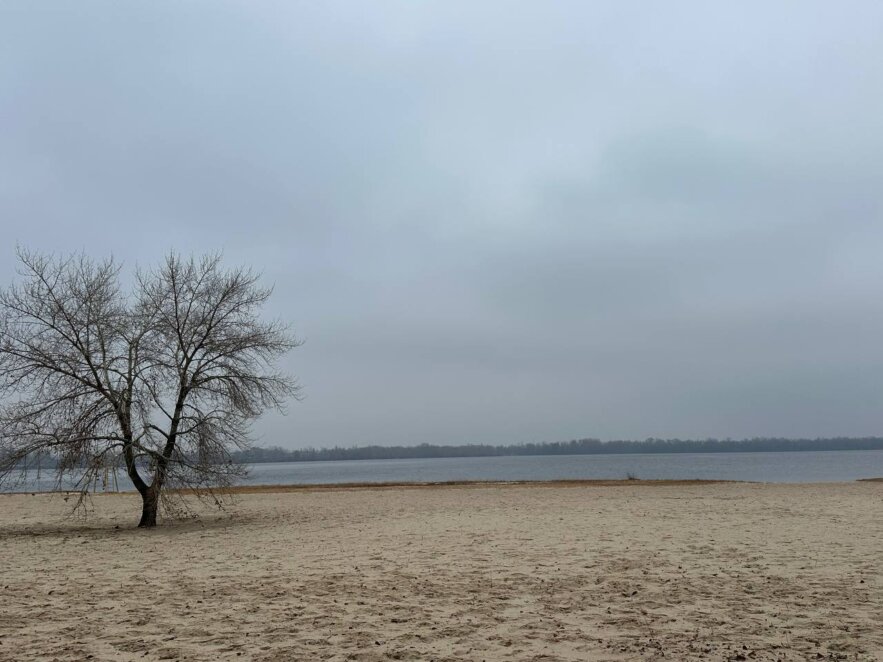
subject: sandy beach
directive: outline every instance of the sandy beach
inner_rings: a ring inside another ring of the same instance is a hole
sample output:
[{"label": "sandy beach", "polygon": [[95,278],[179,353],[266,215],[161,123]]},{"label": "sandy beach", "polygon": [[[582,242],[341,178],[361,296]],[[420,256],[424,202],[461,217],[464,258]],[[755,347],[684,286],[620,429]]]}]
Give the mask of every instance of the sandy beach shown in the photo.
[{"label": "sandy beach", "polygon": [[133,495],[97,496],[88,521],[63,519],[69,504],[48,495],[0,495],[0,660],[507,660],[883,660],[883,482],[823,485],[671,484],[323,488],[245,493],[226,511],[203,509],[199,521],[172,522],[152,531],[135,530],[138,503]]}]

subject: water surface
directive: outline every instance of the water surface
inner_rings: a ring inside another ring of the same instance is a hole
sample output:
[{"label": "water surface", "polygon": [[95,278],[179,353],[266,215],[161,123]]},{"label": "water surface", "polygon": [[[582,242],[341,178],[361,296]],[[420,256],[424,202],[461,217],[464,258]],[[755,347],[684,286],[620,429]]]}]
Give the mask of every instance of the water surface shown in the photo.
[{"label": "water surface", "polygon": [[[253,464],[242,484],[267,485],[406,482],[559,480],[578,479],[623,479],[630,475],[643,479],[714,479],[785,483],[851,481],[862,478],[883,477],[883,450],[869,451],[655,454],[529,456],[302,462]],[[4,491],[34,491],[51,490],[56,486],[51,472],[42,471],[39,478],[36,472],[30,472],[27,481],[20,485],[7,487]],[[128,478],[120,472],[116,484],[123,490],[131,489]],[[109,489],[116,487],[111,478]]]},{"label": "water surface", "polygon": [[311,484],[363,482],[437,482],[467,480],[498,480],[622,479],[630,475],[644,479],[716,479],[767,482],[836,482],[883,476],[883,451],[860,451],[660,454],[528,456],[334,461],[299,463],[271,463],[252,466],[246,484]]}]

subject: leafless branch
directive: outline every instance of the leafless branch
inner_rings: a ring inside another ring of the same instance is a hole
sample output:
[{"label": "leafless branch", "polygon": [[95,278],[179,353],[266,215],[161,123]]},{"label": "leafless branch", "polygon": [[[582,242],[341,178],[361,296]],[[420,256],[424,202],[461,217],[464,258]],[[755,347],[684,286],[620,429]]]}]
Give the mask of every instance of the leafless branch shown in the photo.
[{"label": "leafless branch", "polygon": [[272,291],[259,285],[257,275],[249,269],[223,270],[220,255],[186,259],[171,253],[157,269],[137,273],[133,292],[124,294],[120,285],[120,267],[111,259],[99,262],[80,255],[59,258],[20,250],[20,281],[0,293],[0,482],[27,464],[30,457],[49,452],[55,459],[59,484],[64,474],[77,474],[80,499],[108,466],[123,466],[144,501],[141,525],[153,526],[165,486],[186,487],[202,491],[229,484],[242,470],[231,462],[230,450],[249,446],[249,424],[269,407],[282,410],[287,400],[300,397],[300,386],[291,378],[273,371],[277,359],[300,344],[283,323],[261,320],[260,311]]}]

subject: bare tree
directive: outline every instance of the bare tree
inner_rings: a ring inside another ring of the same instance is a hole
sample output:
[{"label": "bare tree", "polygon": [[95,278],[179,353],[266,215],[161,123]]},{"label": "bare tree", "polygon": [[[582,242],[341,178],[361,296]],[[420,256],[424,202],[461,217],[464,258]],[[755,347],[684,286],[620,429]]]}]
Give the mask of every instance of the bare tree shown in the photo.
[{"label": "bare tree", "polygon": [[249,269],[223,270],[218,256],[183,259],[171,253],[159,268],[136,274],[131,288],[124,292],[119,266],[111,259],[98,262],[83,256],[56,258],[19,250],[21,280],[0,293],[0,482],[9,479],[35,455],[50,454],[55,461],[59,486],[71,474],[82,497],[101,474],[122,465],[142,499],[141,527],[154,527],[165,487],[192,488],[199,494],[210,493],[242,472],[232,460],[231,450],[249,447],[248,424],[268,408],[283,409],[286,399],[299,396],[296,381],[272,370],[276,359],[299,344],[281,323],[262,321],[257,314],[271,293]]}]

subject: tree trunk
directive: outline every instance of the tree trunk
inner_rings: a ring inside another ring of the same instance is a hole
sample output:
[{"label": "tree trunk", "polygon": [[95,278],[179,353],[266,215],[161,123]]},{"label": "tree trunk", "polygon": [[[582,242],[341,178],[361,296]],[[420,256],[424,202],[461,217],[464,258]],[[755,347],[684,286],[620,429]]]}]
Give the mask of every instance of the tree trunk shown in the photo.
[{"label": "tree trunk", "polygon": [[138,527],[141,528],[151,528],[156,526],[157,522],[157,516],[159,504],[159,490],[154,487],[149,487],[142,494],[142,515]]}]

